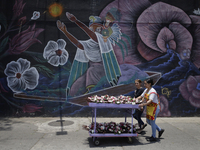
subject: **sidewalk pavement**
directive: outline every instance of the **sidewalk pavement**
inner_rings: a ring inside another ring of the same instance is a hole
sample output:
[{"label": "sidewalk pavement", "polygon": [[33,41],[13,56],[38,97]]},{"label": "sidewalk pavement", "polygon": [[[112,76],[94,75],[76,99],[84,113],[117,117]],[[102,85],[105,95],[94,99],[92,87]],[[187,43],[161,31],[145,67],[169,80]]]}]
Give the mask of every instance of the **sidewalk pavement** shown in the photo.
[{"label": "sidewalk pavement", "polygon": [[[140,150],[200,150],[200,117],[190,117],[170,118],[158,117],[156,121],[157,125],[166,130],[165,131],[160,139],[155,142],[150,142],[145,139],[151,135],[151,127],[148,125],[141,134],[138,134],[138,137],[133,137],[133,143],[128,143],[127,137],[105,137],[99,138],[100,144],[99,146],[95,146],[92,139],[89,135],[87,131],[82,129],[82,125],[89,125],[93,119],[88,117],[80,118],[81,117],[75,118],[63,117],[62,120],[63,120],[62,125],[59,117],[48,118],[42,117],[29,118],[0,118],[0,150],[85,150],[92,149],[97,150],[101,149],[112,150],[131,150],[133,149]],[[111,122],[109,121],[119,122],[124,121],[124,118],[109,118],[99,117],[96,122]],[[130,116],[126,121],[131,122]],[[142,118],[144,122],[146,118]],[[133,121],[136,123],[136,120]]]}]

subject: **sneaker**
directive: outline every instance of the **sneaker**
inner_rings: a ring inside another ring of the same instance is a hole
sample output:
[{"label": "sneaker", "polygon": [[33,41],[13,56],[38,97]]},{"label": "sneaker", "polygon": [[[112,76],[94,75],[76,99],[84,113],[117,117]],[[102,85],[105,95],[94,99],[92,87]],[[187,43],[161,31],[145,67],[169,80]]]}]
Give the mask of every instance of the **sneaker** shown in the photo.
[{"label": "sneaker", "polygon": [[148,125],[146,124],[142,125],[141,124],[141,129],[143,129]]},{"label": "sneaker", "polygon": [[160,132],[159,130],[159,134],[158,137],[160,138],[165,130],[163,129],[162,128]]},{"label": "sneaker", "polygon": [[152,136],[148,139],[148,141],[153,142],[153,141],[157,141],[157,139]]}]

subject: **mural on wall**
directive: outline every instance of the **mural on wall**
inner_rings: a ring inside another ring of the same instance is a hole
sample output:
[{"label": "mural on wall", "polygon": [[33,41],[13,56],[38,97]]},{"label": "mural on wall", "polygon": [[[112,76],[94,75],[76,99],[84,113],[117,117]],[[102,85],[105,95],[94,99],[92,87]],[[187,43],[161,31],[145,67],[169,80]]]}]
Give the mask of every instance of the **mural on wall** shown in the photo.
[{"label": "mural on wall", "polygon": [[[8,5],[6,1],[1,2],[0,25],[0,109],[0,116],[58,116],[62,110],[63,116],[86,116],[90,115],[91,111],[86,102],[87,97],[93,95],[103,95],[107,94],[115,96],[120,95],[127,95],[132,96],[135,89],[134,80],[139,79],[153,78],[155,83],[154,87],[160,96],[161,106],[161,111],[158,116],[191,116],[198,115],[200,111],[200,59],[200,43],[199,39],[200,23],[200,17],[199,2],[197,1],[178,3],[167,0],[163,1],[143,0],[119,0],[101,1],[97,0],[89,1],[78,1],[80,0],[66,2],[61,0],[59,2],[51,0],[47,1],[39,0],[34,4],[28,1],[22,0],[15,0]],[[98,111],[100,115],[105,114],[109,116],[120,116],[124,114],[119,110],[103,110]],[[5,5],[6,9],[1,6]]]}]

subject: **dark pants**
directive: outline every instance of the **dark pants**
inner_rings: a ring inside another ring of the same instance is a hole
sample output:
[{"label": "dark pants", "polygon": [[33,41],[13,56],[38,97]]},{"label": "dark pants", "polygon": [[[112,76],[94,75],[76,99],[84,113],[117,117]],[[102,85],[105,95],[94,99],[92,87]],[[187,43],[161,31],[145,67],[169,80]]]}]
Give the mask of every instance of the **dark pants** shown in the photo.
[{"label": "dark pants", "polygon": [[138,122],[140,129],[142,124],[143,126],[144,124],[144,123],[141,118],[143,111],[144,110],[140,110],[136,109],[134,114],[133,115],[133,116]]}]

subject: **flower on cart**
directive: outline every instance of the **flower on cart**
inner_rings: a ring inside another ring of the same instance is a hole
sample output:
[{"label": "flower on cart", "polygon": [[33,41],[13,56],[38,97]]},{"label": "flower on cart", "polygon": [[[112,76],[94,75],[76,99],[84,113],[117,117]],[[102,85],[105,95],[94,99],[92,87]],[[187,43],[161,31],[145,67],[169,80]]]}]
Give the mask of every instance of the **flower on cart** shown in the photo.
[{"label": "flower on cart", "polygon": [[[117,124],[118,123],[112,122],[107,123],[103,122],[105,123],[100,123],[96,122],[96,128],[95,133],[112,133],[116,134],[127,133],[131,133],[132,130],[131,125],[132,127],[131,123],[125,122],[121,122]],[[83,128],[89,131],[89,133],[94,133],[94,122],[88,126],[87,126]],[[133,126],[133,133],[136,133],[136,129],[134,125]]]},{"label": "flower on cart", "polygon": [[131,98],[130,96],[125,96],[121,95],[116,97],[114,96],[105,95],[101,96],[94,95],[89,97],[88,98],[89,102],[100,103],[106,103],[121,104],[130,104],[135,105],[136,103],[136,102],[135,98]]}]

